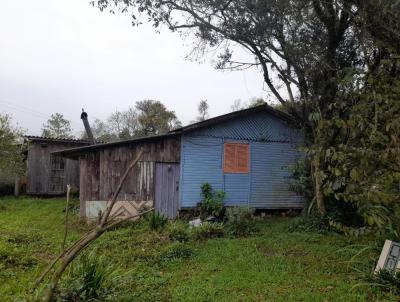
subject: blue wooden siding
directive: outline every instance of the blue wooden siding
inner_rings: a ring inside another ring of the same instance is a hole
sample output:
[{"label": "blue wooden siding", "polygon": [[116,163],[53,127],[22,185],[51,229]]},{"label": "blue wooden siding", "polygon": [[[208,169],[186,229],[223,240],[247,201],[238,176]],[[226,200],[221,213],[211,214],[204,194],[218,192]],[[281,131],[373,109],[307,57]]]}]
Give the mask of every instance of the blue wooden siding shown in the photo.
[{"label": "blue wooden siding", "polygon": [[[209,182],[215,190],[222,190],[226,192],[225,204],[231,206],[249,206],[257,208],[286,208],[301,207],[301,199],[289,190],[289,183],[287,165],[294,163],[299,154],[295,149],[295,145],[290,142],[301,142],[299,134],[291,129],[281,120],[265,113],[260,113],[255,115],[240,118],[186,134],[182,134],[180,194],[180,206],[184,208],[193,207],[201,201],[200,188],[203,183]],[[250,143],[250,173],[244,174],[223,173],[223,143],[233,141]]]}]

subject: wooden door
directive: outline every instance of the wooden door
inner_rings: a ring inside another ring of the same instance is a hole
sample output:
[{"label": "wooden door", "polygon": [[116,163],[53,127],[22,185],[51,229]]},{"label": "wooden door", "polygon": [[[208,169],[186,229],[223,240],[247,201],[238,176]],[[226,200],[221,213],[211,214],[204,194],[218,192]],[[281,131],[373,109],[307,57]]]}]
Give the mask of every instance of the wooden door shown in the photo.
[{"label": "wooden door", "polygon": [[160,213],[169,218],[176,218],[178,213],[179,203],[179,187],[180,165],[175,163],[156,163],[155,195],[155,209]]}]

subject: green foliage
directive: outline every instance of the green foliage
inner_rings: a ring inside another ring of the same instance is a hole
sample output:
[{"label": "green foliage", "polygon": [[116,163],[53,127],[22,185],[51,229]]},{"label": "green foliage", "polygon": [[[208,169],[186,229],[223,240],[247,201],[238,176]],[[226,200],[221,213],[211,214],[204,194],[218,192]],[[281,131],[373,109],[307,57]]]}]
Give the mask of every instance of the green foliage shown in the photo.
[{"label": "green foliage", "polygon": [[167,262],[179,260],[183,260],[190,259],[194,254],[193,249],[186,245],[181,243],[176,243],[169,247],[167,251],[166,251],[162,254],[161,259],[163,262]]},{"label": "green foliage", "polygon": [[63,115],[59,113],[56,113],[51,115],[50,119],[43,125],[42,132],[42,136],[52,138],[65,138],[63,139],[73,138],[72,132],[71,123],[69,120],[65,119]]},{"label": "green foliage", "polygon": [[175,221],[171,221],[167,226],[167,232],[170,240],[178,241],[181,242],[185,242],[189,240],[189,232],[187,223],[177,220]]},{"label": "green foliage", "polygon": [[235,236],[244,236],[249,235],[258,231],[254,215],[254,210],[247,207],[232,207],[227,209],[226,214],[227,228],[229,233]]},{"label": "green foliage", "polygon": [[219,219],[223,219],[225,212],[225,208],[223,202],[225,195],[225,191],[220,191],[214,192],[211,185],[208,183],[204,183],[201,187],[201,191],[202,201],[199,207],[200,211],[200,215],[203,220],[209,216],[213,216]]},{"label": "green foliage", "polygon": [[102,301],[111,300],[117,289],[121,284],[125,275],[122,271],[110,265],[109,260],[95,252],[90,252],[92,253],[82,255],[72,263],[59,292],[58,300],[63,301]]},{"label": "green foliage", "polygon": [[203,222],[201,225],[192,229],[192,235],[195,240],[201,240],[213,238],[223,237],[224,235],[224,229],[223,224],[219,223],[217,223]]},{"label": "green foliage", "polygon": [[135,106],[138,112],[138,120],[140,127],[138,133],[139,136],[155,135],[165,133],[171,130],[180,126],[180,123],[176,116],[174,111],[169,111],[160,101],[148,100],[138,101]]},{"label": "green foliage", "polygon": [[136,102],[135,106],[134,106],[122,111],[117,110],[108,116],[106,120],[95,119],[92,125],[92,130],[94,137],[98,140],[107,142],[128,139],[135,137],[150,135],[161,134],[169,131],[180,126],[181,124],[174,111],[169,110],[160,101],[147,100]]},{"label": "green foliage", "polygon": [[395,62],[391,62],[358,81],[354,75],[342,82],[344,91],[340,99],[331,104],[332,118],[320,120],[318,130],[321,141],[320,146],[315,145],[307,151],[309,157],[318,156],[322,162],[323,168],[321,172],[323,183],[322,188],[329,216],[334,220],[346,226],[365,226],[378,229],[385,228],[388,224],[398,228],[399,213],[400,179],[400,163],[399,159],[400,141],[400,104],[397,99],[400,92],[400,80],[393,81],[392,76],[388,71]]},{"label": "green foliage", "polygon": [[381,270],[376,274],[375,274],[369,278],[369,281],[374,284],[378,286],[382,287],[387,291],[389,291],[397,295],[400,295],[400,272],[394,272],[386,270]]},{"label": "green foliage", "polygon": [[[18,127],[12,126],[12,117],[7,114],[0,114],[0,178],[5,177],[18,175],[22,175],[25,169],[23,157],[24,146],[23,145],[23,131]],[[5,186],[3,189],[6,190]]]},{"label": "green foliage", "polygon": [[[143,221],[105,234],[91,246],[96,250],[97,256],[104,257],[107,269],[111,271],[121,267],[121,272],[117,274],[120,281],[107,280],[106,283],[113,292],[107,292],[105,298],[111,301],[248,301],[337,301],[339,296],[339,301],[397,301],[397,297],[380,289],[369,286],[351,289],[360,282],[360,277],[355,271],[351,271],[347,262],[353,253],[345,252],[338,253],[338,249],[353,244],[354,253],[358,253],[364,244],[374,241],[372,235],[356,237],[347,237],[330,233],[325,234],[294,232],[288,230],[288,226],[294,219],[274,217],[259,221],[260,232],[255,236],[240,238],[223,237],[217,240],[197,241],[190,241],[184,245],[193,250],[194,255],[187,257],[185,252],[179,252],[181,258],[174,260],[165,260],[161,258],[178,242],[169,240],[166,232],[154,232],[148,229],[148,221]],[[35,260],[37,264],[33,266],[3,266],[0,262],[0,300],[5,302],[20,301],[30,301],[30,290],[33,282],[37,276],[59,252],[63,234],[63,223],[65,199],[12,198],[0,198],[0,204],[5,204],[6,212],[0,212],[0,250],[5,251],[14,259],[30,258]],[[378,251],[369,256],[363,255],[353,263],[356,269],[366,269],[370,274],[384,242],[380,242]],[[70,240],[80,238],[89,228],[84,224],[80,224],[78,215],[71,215],[69,236]],[[63,289],[68,286],[69,279],[65,278],[61,285]]]},{"label": "green foliage", "polygon": [[294,219],[289,226],[289,230],[293,232],[312,232],[319,233],[323,234],[329,231],[330,231],[328,223],[326,219],[316,215],[302,215],[302,216],[294,218]]},{"label": "green foliage", "polygon": [[165,216],[156,211],[154,211],[150,213],[148,220],[150,230],[160,230],[164,229],[164,228],[168,222],[168,218],[164,217]]}]

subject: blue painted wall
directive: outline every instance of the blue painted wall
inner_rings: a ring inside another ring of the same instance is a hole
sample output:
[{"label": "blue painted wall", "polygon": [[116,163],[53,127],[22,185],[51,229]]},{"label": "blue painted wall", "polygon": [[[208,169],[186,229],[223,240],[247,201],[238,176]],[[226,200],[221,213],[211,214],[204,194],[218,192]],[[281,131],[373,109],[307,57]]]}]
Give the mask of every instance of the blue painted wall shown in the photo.
[{"label": "blue painted wall", "polygon": [[[180,204],[181,208],[193,207],[201,201],[200,188],[203,183],[209,182],[215,190],[222,190],[226,192],[225,204],[232,206],[249,206],[257,208],[298,208],[302,206],[301,198],[289,190],[289,173],[286,166],[294,163],[300,155],[295,149],[302,141],[300,133],[292,129],[283,121],[267,113],[259,113],[242,117],[182,135],[181,146],[181,170],[180,193]],[[250,143],[250,172],[246,174],[223,173],[223,150],[224,142],[237,142]]]}]

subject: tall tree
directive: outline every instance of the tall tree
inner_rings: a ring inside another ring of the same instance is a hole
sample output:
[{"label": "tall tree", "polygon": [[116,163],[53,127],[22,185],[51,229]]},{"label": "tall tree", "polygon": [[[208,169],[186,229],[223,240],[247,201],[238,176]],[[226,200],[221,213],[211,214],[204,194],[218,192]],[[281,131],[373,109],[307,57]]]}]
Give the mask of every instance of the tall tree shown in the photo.
[{"label": "tall tree", "polygon": [[161,102],[152,100],[144,100],[136,103],[135,107],[138,112],[138,120],[139,126],[137,133],[139,135],[155,135],[165,133],[171,130],[180,126],[181,124],[177,118],[174,111],[169,111]]},{"label": "tall tree", "polygon": [[[174,1],[156,0],[98,0],[94,2],[102,9],[129,11],[134,6],[141,13],[147,14],[156,28],[163,24],[173,31],[192,35],[195,39],[196,54],[201,54],[208,49],[219,49],[220,53],[216,68],[234,70],[256,66],[261,71],[266,86],[286,111],[292,115],[297,122],[305,128],[307,134],[311,172],[314,188],[315,201],[320,214],[325,215],[324,188],[329,165],[325,160],[326,150],[340,138],[340,130],[325,131],[328,122],[338,116],[343,118],[354,103],[354,98],[342,98],[343,93],[348,93],[349,86],[342,83],[349,81],[367,87],[368,74],[379,68],[385,60],[391,60],[392,77],[396,77],[399,64],[394,58],[399,55],[400,8],[397,0],[262,0],[255,1],[241,0],[234,1],[228,0],[178,0]],[[248,52],[252,59],[244,62],[235,58],[235,49],[237,45]],[[133,24],[140,24],[140,19],[136,13],[133,20]],[[337,102],[341,98],[347,102]],[[353,84],[349,89],[356,89]]]},{"label": "tall tree", "polygon": [[209,118],[209,112],[208,114],[209,106],[207,100],[201,100],[198,106],[198,114],[197,121],[203,121]]},{"label": "tall tree", "polygon": [[56,113],[51,115],[50,119],[43,125],[42,132],[42,136],[52,138],[73,138],[71,124],[69,120],[65,119],[63,115],[59,113]]}]

